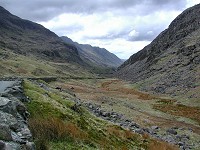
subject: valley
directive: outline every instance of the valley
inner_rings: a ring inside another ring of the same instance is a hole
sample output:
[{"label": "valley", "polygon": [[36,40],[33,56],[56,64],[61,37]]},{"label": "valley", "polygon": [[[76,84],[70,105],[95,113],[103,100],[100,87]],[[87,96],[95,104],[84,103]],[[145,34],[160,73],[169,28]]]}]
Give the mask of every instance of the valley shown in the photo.
[{"label": "valley", "polygon": [[[171,97],[164,95],[155,95],[145,92],[139,91],[132,83],[113,78],[106,78],[102,79],[96,78],[65,78],[58,77],[54,78],[44,77],[38,78],[24,79],[23,84],[24,93],[31,101],[25,103],[27,109],[30,113],[30,117],[28,123],[37,148],[42,149],[75,149],[73,148],[92,149],[138,149],[142,148],[146,149],[175,150],[179,148],[184,149],[192,149],[196,150],[200,147],[199,143],[200,135],[199,117],[200,111],[199,107],[183,105],[180,99]],[[8,83],[9,85],[0,84],[4,90],[7,86],[12,87],[16,79],[12,79],[7,78],[8,81],[1,81],[0,83]],[[102,144],[101,137],[107,144]],[[51,136],[50,131],[54,131]],[[8,97],[4,93],[4,97]],[[65,138],[69,135],[69,139]],[[121,146],[117,145],[121,142]],[[81,143],[77,144],[78,140]]]},{"label": "valley", "polygon": [[[200,113],[199,104],[192,104],[195,106],[189,106],[182,103],[182,99],[176,98],[167,97],[166,95],[154,95],[144,92],[142,92],[135,88],[133,84],[121,80],[115,79],[103,79],[99,80],[98,79],[94,80],[68,80],[61,83],[57,82],[53,84],[62,88],[64,92],[66,90],[75,93],[76,97],[79,98],[82,103],[86,102],[91,103],[96,105],[107,112],[116,112],[123,115],[123,117],[135,122],[141,126],[145,132],[146,127],[149,131],[153,127],[158,126],[160,131],[154,134],[155,131],[150,131],[151,136],[159,138],[163,140],[165,136],[169,136],[166,131],[173,128],[177,129],[180,134],[184,135],[191,135],[190,140],[188,145],[192,144],[197,143],[196,147],[199,147],[199,143],[198,139],[200,138],[200,130],[199,121],[198,117]],[[166,141],[173,143],[178,144],[179,141],[176,143],[176,139],[171,141],[166,138]],[[105,119],[114,122],[117,120],[112,120],[109,115]],[[124,127],[124,122],[120,121],[116,123]],[[128,128],[127,124],[124,128]],[[95,112],[93,109],[93,113]]]},{"label": "valley", "polygon": [[[168,28],[162,32],[148,45],[125,61],[119,58],[114,54],[105,49],[87,44],[80,44],[65,36],[60,37],[48,29],[37,23],[19,18],[0,6],[0,150],[75,150],[79,149],[86,150],[187,150],[200,150],[200,144],[200,41],[199,16],[200,4],[187,9],[172,21]],[[104,38],[110,38],[115,35],[111,35]]]}]

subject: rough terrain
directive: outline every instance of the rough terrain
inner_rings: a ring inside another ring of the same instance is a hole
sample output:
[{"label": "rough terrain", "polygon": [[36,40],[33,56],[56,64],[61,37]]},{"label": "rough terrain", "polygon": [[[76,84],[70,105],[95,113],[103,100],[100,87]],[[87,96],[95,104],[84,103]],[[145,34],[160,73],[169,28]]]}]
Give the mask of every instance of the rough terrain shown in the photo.
[{"label": "rough terrain", "polygon": [[[80,98],[79,102],[86,106],[89,110],[97,116],[121,126],[139,134],[146,134],[157,139],[165,141],[172,144],[178,145],[182,150],[187,149],[196,149],[196,150],[200,148],[199,142],[200,136],[200,129],[199,122],[198,118],[192,117],[189,115],[195,107],[188,107],[184,105],[185,109],[191,109],[188,113],[184,115],[180,115],[186,111],[184,109],[173,113],[170,112],[170,108],[168,111],[163,111],[157,108],[158,106],[162,106],[166,107],[172,103],[174,107],[179,104],[178,100],[173,99],[169,97],[162,97],[141,92],[134,88],[132,84],[118,80],[107,80],[102,80],[69,80],[64,83],[56,83],[56,86],[62,87],[63,91],[68,91],[74,92],[77,98]],[[197,109],[193,115],[200,115],[200,109]]]},{"label": "rough terrain", "polygon": [[[124,150],[128,149],[171,150],[177,150],[178,148],[182,150],[200,150],[200,97],[199,92],[200,70],[199,66],[200,46],[199,25],[200,19],[199,15],[200,5],[198,5],[185,11],[172,22],[168,29],[163,32],[149,45],[133,56],[120,67],[117,76],[133,82],[127,82],[117,79],[103,79],[89,70],[88,67],[80,57],[77,50],[74,46],[65,43],[56,35],[52,32],[39,25],[29,21],[21,19],[11,14],[0,6],[0,74],[1,78],[13,76],[12,81],[11,79],[0,81],[0,149],[32,149],[36,146],[37,149],[48,149],[52,150],[69,149],[120,149]],[[22,85],[21,80],[16,80],[19,76],[25,79]],[[143,91],[152,91],[153,95]]]},{"label": "rough terrain", "polygon": [[146,91],[150,91],[156,93],[169,94],[173,96],[180,96],[191,99],[199,99],[200,97],[199,93],[200,87],[200,34],[200,24],[199,26],[200,18],[200,4],[196,5],[196,6],[189,8],[182,13],[170,24],[168,28],[159,34],[152,42],[137,53],[132,55],[124,64],[120,66],[116,75],[118,77],[122,79],[128,80],[138,85],[139,88]]},{"label": "rough terrain", "polygon": [[[154,139],[150,136],[146,134],[139,134],[135,133],[130,130],[121,127],[112,122],[108,122],[105,118],[99,118],[94,115],[87,110],[87,104],[82,102],[76,95],[73,91],[73,87],[67,88],[66,86],[61,87],[60,84],[67,80],[60,79],[48,83],[42,80],[29,80],[25,80],[23,87],[24,87],[25,93],[32,100],[26,105],[30,113],[29,124],[37,149],[48,149],[52,150],[67,149],[81,149],[85,150],[92,149],[96,150],[101,149],[133,149],[137,150],[146,149],[153,150],[157,149],[164,150],[177,150],[177,146],[173,145],[157,139]],[[76,79],[77,82],[84,80],[84,79]],[[86,80],[93,81],[93,79],[85,79]]]},{"label": "rough terrain", "polygon": [[7,51],[11,51],[17,54],[19,54],[30,57],[37,56],[37,58],[54,61],[59,62],[67,61],[68,62],[75,63],[84,64],[82,60],[79,56],[77,49],[74,46],[66,44],[54,33],[47,29],[41,25],[27,20],[22,19],[16,16],[15,16],[0,6],[0,25],[1,23],[0,30],[0,49],[4,49]]},{"label": "rough terrain", "polygon": [[24,95],[22,87],[22,81],[20,80],[15,80],[13,81],[0,81],[0,133],[0,149],[3,150],[22,150],[20,149],[27,150],[35,150],[35,144],[34,146],[32,135],[28,127],[28,118],[29,114],[23,102],[27,102],[30,100]]}]

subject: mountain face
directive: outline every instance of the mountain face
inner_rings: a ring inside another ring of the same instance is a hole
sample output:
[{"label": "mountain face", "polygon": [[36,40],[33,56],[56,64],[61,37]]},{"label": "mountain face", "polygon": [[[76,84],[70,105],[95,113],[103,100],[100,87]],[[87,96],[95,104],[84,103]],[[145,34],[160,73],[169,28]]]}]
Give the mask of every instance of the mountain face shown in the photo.
[{"label": "mountain face", "polygon": [[144,90],[156,92],[161,93],[166,93],[174,95],[178,94],[185,94],[189,93],[190,98],[196,98],[200,97],[198,94],[200,82],[200,4],[197,5],[186,10],[182,13],[170,24],[168,28],[161,33],[147,46],[137,53],[133,55],[119,67],[116,76],[123,79],[130,80],[137,84]]},{"label": "mountain face", "polygon": [[27,56],[33,55],[38,57],[44,59],[62,62],[73,62],[81,64],[83,63],[80,57],[79,56],[77,49],[73,46],[65,43],[54,33],[40,25],[27,20],[24,20],[18,17],[13,15],[6,10],[2,7],[0,5],[0,48],[5,48],[14,52],[14,53],[21,54]]},{"label": "mountain face", "polygon": [[104,67],[117,67],[121,65],[124,62],[115,55],[111,53],[105,49],[104,48],[94,47],[90,45],[85,44],[81,44],[74,42],[70,39],[67,37],[64,36],[60,38],[64,39],[62,40],[68,44],[71,44],[76,46],[81,57],[84,61],[90,64],[93,64],[97,66]]}]

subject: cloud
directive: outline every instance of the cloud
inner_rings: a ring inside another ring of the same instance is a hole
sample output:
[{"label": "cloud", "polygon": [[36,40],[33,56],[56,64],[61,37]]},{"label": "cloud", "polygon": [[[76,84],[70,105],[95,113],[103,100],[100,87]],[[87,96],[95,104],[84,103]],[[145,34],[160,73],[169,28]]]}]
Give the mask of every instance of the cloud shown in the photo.
[{"label": "cloud", "polygon": [[132,30],[128,35],[131,37],[138,37],[139,36],[139,32],[135,31],[137,30]]},{"label": "cloud", "polygon": [[119,0],[105,0],[107,1],[99,0],[85,0],[84,2],[81,0],[58,0],[60,1],[52,0],[33,0],[35,1],[19,0],[15,1],[11,0],[1,0],[0,5],[8,9],[12,12],[15,12],[16,15],[21,16],[21,17],[26,19],[30,19],[34,21],[46,21],[55,17],[63,13],[84,13],[89,14],[103,12],[107,12],[119,11],[120,13],[128,11],[133,13],[142,14],[146,15],[155,11],[162,10],[182,10],[182,9],[186,4],[186,0],[182,0],[176,1],[176,5],[174,4],[174,0]]},{"label": "cloud", "polygon": [[200,0],[187,0],[187,5],[186,6],[187,8],[195,5],[195,4],[199,4],[200,2]]},{"label": "cloud", "polygon": [[96,46],[104,47],[122,58],[127,58],[148,44],[162,31],[167,28],[171,21],[186,8],[198,3],[200,3],[200,0],[180,0],[175,2],[174,0],[94,0],[58,0],[60,1],[52,0],[33,0],[35,1],[19,0],[15,1],[11,0],[1,0],[0,5],[4,7],[16,15],[23,18],[37,22],[43,25],[53,31],[60,36],[69,36],[71,39],[80,43],[90,44]]}]

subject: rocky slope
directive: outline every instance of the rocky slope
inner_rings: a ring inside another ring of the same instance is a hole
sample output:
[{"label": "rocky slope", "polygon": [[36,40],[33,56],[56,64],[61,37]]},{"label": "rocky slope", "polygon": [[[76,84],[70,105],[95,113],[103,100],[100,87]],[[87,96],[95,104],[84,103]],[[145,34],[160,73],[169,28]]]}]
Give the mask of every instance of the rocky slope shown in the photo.
[{"label": "rocky slope", "polygon": [[200,4],[199,4],[186,10],[182,13],[170,24],[168,28],[158,35],[152,42],[137,53],[133,55],[125,62],[118,69],[116,75],[120,78],[133,81],[135,83],[144,90],[152,91],[160,93],[165,93],[175,95],[184,93],[186,97],[195,98],[199,98],[200,96],[197,91],[199,91],[200,79],[200,14]]},{"label": "rocky slope", "polygon": [[26,20],[24,20],[18,17],[13,15],[6,10],[2,7],[0,5],[0,48],[13,51],[14,53],[21,54],[27,56],[31,56],[33,55],[43,59],[56,61],[57,62],[73,62],[77,63],[82,64],[83,62],[79,56],[77,49],[73,46],[65,43],[54,33],[40,25],[36,23]]},{"label": "rocky slope", "polygon": [[0,81],[0,86],[2,90],[0,92],[0,149],[3,150],[7,150],[16,149],[16,150],[20,149],[29,150],[34,150],[35,148],[35,144],[31,141],[33,140],[32,135],[28,127],[27,122],[27,121],[29,114],[23,102],[27,102],[30,100],[24,95],[22,87],[22,81],[20,80],[16,80],[12,81]]},{"label": "rocky slope", "polygon": [[123,62],[122,60],[112,53],[111,53],[105,49],[104,48],[94,47],[90,45],[86,44],[80,44],[76,42],[73,42],[70,38],[63,36],[64,37],[60,37],[68,44],[71,44],[76,46],[82,59],[86,62],[90,64],[91,64],[102,67],[116,67],[120,66]]}]

